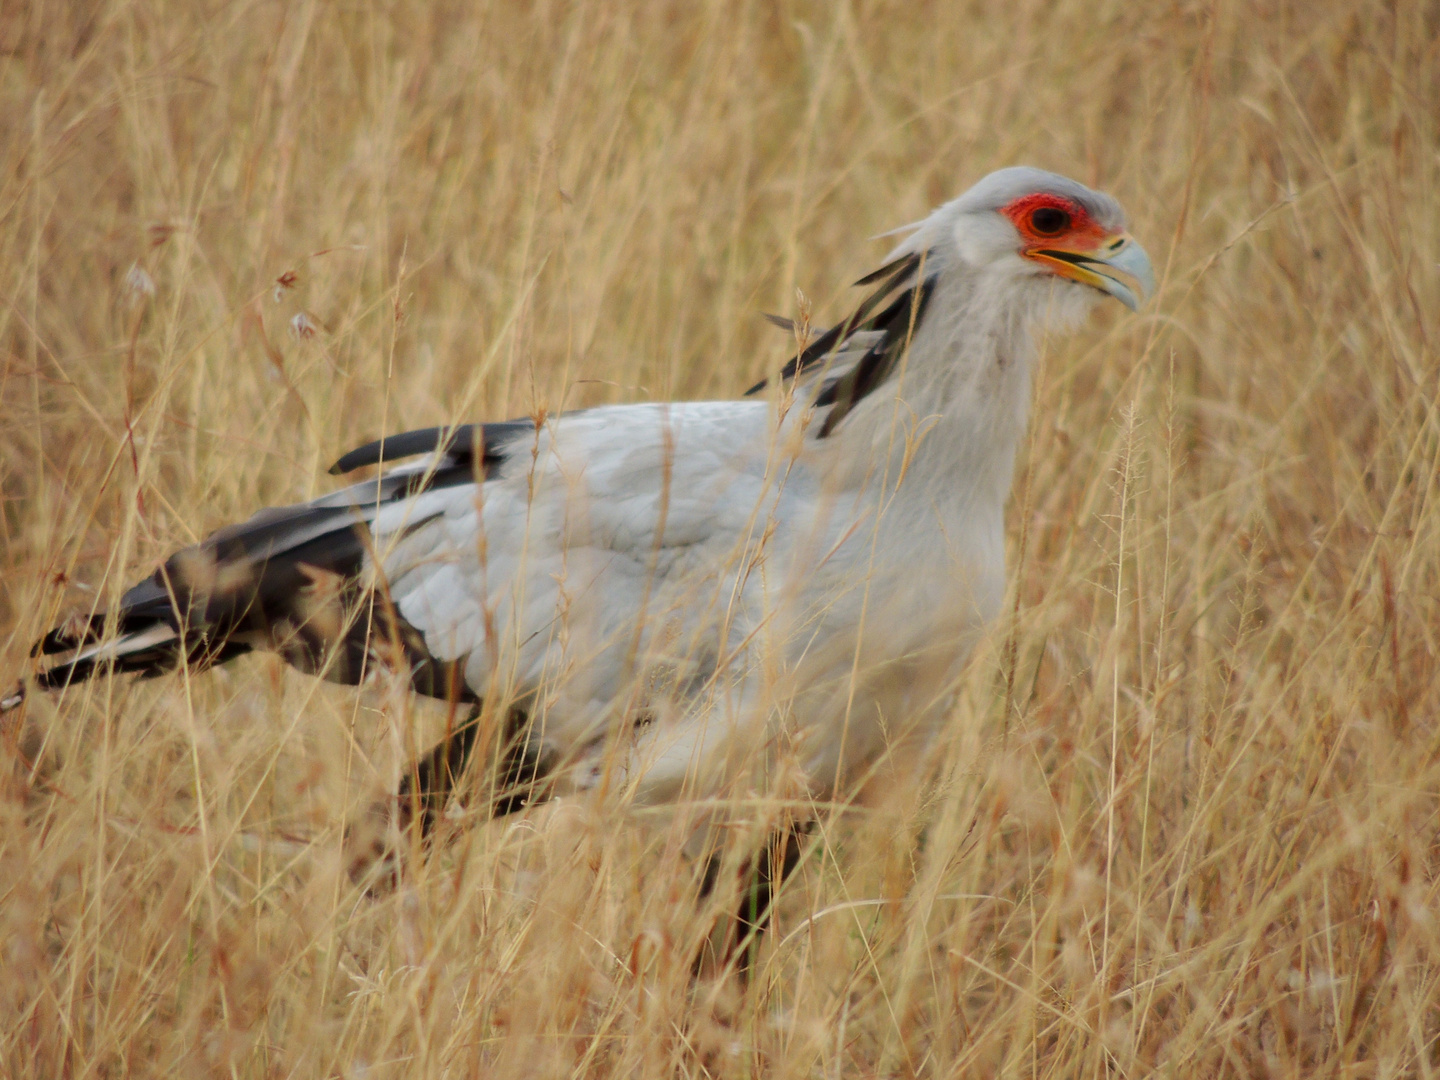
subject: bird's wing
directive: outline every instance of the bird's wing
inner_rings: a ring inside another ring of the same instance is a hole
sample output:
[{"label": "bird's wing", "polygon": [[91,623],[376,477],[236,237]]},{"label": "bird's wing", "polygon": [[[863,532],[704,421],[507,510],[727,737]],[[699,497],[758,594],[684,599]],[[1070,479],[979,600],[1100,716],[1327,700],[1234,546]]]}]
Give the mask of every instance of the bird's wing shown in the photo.
[{"label": "bird's wing", "polygon": [[747,539],[763,531],[772,481],[766,474],[770,409],[763,401],[601,407],[562,416],[515,436],[482,483],[426,491],[384,509],[369,523],[390,598],[405,623],[415,628],[436,660],[462,662],[471,691],[484,696],[499,678],[510,692],[532,693],[562,680],[567,671],[582,681],[564,692],[606,702],[618,691],[626,665],[661,624],[682,636],[694,630],[721,583],[742,558]]},{"label": "bird's wing", "polygon": [[342,470],[417,455],[381,474],[306,503],[265,510],[171,556],[157,572],[128,591],[114,610],[71,621],[37,643],[36,653],[71,654],[39,675],[40,686],[83,680],[101,667],[156,675],[184,661],[207,666],[258,647],[277,648],[295,664],[349,683],[362,678],[386,640],[398,640],[418,690],[446,695],[459,672],[475,694],[486,693],[502,662],[517,691],[534,690],[560,656],[590,679],[589,697],[606,698],[618,684],[622,659],[650,615],[691,618],[690,603],[665,587],[697,569],[713,583],[724,575],[728,555],[755,528],[765,490],[770,410],[763,401],[600,407],[552,419],[431,429],[379,439],[339,459]]},{"label": "bird's wing", "polygon": [[[818,409],[827,410],[817,432],[822,439],[832,433],[856,403],[889,378],[914,335],[935,288],[937,267],[927,268],[924,251],[897,258],[856,282],[856,286],[876,286],[847,319],[820,333],[784,366],[780,374],[782,382],[811,390],[810,402]],[[754,396],[767,386],[764,379],[746,392]],[[772,316],[772,320],[793,330],[793,323]]]},{"label": "bird's wing", "polygon": [[[331,472],[402,461],[384,473],[303,504],[267,509],[172,556],[157,572],[128,591],[114,610],[69,620],[37,643],[36,654],[71,654],[37,677],[45,687],[85,678],[101,666],[155,675],[183,661],[209,665],[257,647],[278,647],[298,665],[350,682],[363,676],[370,654],[376,580],[404,623],[397,630],[421,690],[435,693],[441,666],[461,662],[473,692],[484,693],[505,654],[522,684],[541,678],[555,636],[567,633],[556,613],[573,609],[586,617],[590,652],[615,652],[625,627],[652,617],[655,588],[703,568],[720,581],[779,494],[768,475],[769,407],[753,401],[598,407],[537,424],[530,420],[439,427],[387,436],[343,455]],[[804,386],[820,416],[819,437],[828,436],[855,404],[889,377],[913,334],[935,284],[920,253],[890,263],[858,284],[878,286],[846,321],[826,331],[785,365],[781,378]],[[344,618],[316,615],[327,589],[347,605]],[[599,695],[612,691],[618,661],[596,665]],[[362,619],[355,610],[362,602],[373,606]]]}]

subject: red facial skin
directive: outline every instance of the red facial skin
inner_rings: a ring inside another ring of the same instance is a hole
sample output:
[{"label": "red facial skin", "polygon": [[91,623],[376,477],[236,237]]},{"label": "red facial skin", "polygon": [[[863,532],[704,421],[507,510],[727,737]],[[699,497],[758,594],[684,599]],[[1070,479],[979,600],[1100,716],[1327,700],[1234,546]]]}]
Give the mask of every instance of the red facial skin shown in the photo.
[{"label": "red facial skin", "polygon": [[[1059,248],[1070,251],[1090,252],[1095,250],[1112,235],[1098,225],[1083,207],[1067,199],[1051,194],[1038,193],[1019,197],[1000,210],[1014,225],[1024,239],[1027,251],[1048,248]],[[1069,228],[1053,234],[1040,234],[1031,225],[1031,215],[1039,208],[1051,208],[1061,210],[1070,215],[1071,223]]]}]

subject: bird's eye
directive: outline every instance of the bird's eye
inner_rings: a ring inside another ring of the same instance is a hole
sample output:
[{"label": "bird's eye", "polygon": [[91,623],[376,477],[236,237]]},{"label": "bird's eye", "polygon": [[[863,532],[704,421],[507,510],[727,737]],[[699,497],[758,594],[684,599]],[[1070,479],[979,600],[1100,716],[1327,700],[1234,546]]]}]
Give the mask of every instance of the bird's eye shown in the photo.
[{"label": "bird's eye", "polygon": [[1055,236],[1069,228],[1071,224],[1071,215],[1065,210],[1054,207],[1041,207],[1034,210],[1030,216],[1030,225],[1034,232],[1042,236]]}]

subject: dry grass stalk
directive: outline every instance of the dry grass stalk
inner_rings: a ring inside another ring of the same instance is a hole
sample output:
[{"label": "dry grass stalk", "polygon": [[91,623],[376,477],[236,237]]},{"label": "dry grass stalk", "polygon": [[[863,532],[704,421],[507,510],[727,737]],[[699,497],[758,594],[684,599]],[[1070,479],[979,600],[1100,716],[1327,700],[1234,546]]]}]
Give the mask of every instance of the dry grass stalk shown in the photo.
[{"label": "dry grass stalk", "polygon": [[690,983],[688,961],[705,921],[689,911],[690,876],[665,828],[626,829],[578,804],[462,830],[390,896],[367,900],[346,877],[341,828],[447,718],[393,694],[357,698],[253,658],[206,678],[94,682],[6,727],[0,853],[0,1073],[17,1078],[138,1074],[255,1076],[1108,1075],[1431,1076],[1440,1070],[1439,820],[1440,434],[1436,414],[1440,295],[1440,26],[1433,5],[1344,0],[1297,4],[748,4],[390,5],[385,8],[35,2],[0,13],[0,272],[3,667],[22,670],[29,642],[63,611],[102,604],[167,551],[262,504],[312,495],[333,456],[381,430],[622,400],[733,395],[783,357],[786,343],[757,316],[771,309],[824,324],[870,256],[864,236],[914,218],[996,165],[1027,160],[1114,190],[1164,273],[1160,300],[1137,320],[1114,309],[1067,347],[1047,350],[1011,528],[1014,608],[963,684],[936,783],[918,795],[882,774],[856,811],[826,819],[744,996],[729,981]]}]

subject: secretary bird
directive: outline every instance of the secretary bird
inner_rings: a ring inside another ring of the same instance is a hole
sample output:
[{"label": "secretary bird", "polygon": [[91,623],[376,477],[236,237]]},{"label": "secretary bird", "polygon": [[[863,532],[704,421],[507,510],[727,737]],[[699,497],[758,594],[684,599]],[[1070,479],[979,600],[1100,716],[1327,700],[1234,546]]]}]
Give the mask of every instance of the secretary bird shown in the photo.
[{"label": "secretary bird", "polygon": [[[38,642],[36,654],[69,654],[36,675],[37,685],[55,690],[101,673],[199,670],[256,649],[275,649],[296,667],[347,684],[398,674],[418,693],[449,700],[461,721],[401,780],[401,816],[427,835],[480,745],[489,781],[465,785],[498,816],[555,794],[608,791],[636,804],[718,805],[762,790],[799,806],[841,797],[887,754],[922,749],[939,728],[962,661],[1003,600],[1003,513],[1026,420],[1036,331],[1073,329],[1105,293],[1134,309],[1154,287],[1151,265],[1112,198],[1056,174],[1018,166],[995,172],[918,223],[862,285],[871,291],[847,319],[803,344],[767,394],[764,381],[741,400],[607,406],[539,418],[429,428],[385,437],[343,455],[331,473],[381,466],[379,474],[304,504],[267,509],[174,555],[109,611],[71,619]],[[746,864],[754,880],[735,940],[759,932],[777,882],[796,862],[806,822],[800,814]],[[713,885],[718,864],[712,854],[701,892]]]}]

